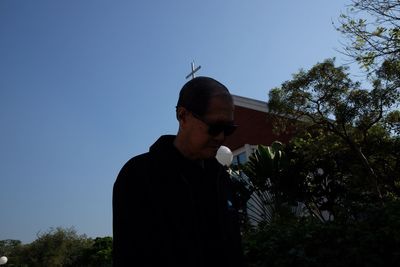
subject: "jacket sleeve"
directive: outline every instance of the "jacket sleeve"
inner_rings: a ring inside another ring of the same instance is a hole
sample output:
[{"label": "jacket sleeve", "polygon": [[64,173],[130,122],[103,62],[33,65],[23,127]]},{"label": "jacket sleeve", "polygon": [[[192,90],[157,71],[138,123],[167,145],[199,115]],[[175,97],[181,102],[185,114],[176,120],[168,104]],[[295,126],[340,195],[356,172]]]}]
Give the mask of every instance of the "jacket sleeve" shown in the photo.
[{"label": "jacket sleeve", "polygon": [[131,160],[123,167],[118,175],[113,187],[112,205],[113,209],[113,267],[128,266],[147,266],[146,263],[150,261],[154,254],[152,251],[156,243],[154,239],[156,235],[153,224],[156,219],[152,210],[150,191],[148,167],[145,160]]}]

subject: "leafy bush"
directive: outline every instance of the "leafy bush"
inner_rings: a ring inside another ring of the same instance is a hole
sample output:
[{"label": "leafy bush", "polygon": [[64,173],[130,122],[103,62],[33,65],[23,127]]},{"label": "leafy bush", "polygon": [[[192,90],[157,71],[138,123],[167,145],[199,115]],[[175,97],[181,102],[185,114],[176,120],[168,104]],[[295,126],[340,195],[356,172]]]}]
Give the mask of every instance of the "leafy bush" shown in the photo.
[{"label": "leafy bush", "polygon": [[299,218],[289,221],[278,219],[265,224],[252,231],[245,234],[244,239],[245,256],[250,267],[269,266],[295,266],[304,267],[325,266],[329,267],[350,266],[395,266],[400,260],[400,201],[389,202],[383,207],[371,206],[365,209],[365,217],[361,220],[356,220],[344,222],[332,221],[324,223],[311,218]]}]

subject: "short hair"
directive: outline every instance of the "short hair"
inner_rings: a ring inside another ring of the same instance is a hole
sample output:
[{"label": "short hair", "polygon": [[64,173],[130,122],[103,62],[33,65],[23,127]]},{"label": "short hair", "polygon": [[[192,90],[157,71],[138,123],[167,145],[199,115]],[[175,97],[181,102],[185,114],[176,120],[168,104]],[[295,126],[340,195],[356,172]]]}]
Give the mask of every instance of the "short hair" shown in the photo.
[{"label": "short hair", "polygon": [[212,78],[203,76],[199,76],[192,79],[185,84],[180,91],[178,100],[176,108],[183,107],[192,112],[200,116],[204,116],[207,111],[210,99],[216,96],[226,97],[229,101],[233,102],[232,97],[227,87],[218,81]]}]

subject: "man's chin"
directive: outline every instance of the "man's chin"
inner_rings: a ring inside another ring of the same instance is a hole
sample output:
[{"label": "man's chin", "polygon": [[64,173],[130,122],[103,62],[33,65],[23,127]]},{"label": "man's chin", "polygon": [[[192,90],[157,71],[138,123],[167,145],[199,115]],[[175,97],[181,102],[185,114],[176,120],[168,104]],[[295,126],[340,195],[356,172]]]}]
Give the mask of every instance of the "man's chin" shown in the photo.
[{"label": "man's chin", "polygon": [[210,159],[215,157],[217,153],[218,149],[219,148],[210,147],[206,149],[202,154],[201,158],[204,159]]},{"label": "man's chin", "polygon": [[210,156],[208,157],[212,158],[215,157],[219,148],[220,147],[211,147],[210,150],[209,154]]}]

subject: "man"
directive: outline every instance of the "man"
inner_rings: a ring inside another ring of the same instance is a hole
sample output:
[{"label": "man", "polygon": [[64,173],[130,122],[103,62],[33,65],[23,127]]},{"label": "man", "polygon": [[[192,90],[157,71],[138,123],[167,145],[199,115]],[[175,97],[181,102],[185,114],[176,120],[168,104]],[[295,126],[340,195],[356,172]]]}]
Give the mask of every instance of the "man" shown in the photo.
[{"label": "man", "polygon": [[114,267],[125,266],[218,266],[223,267],[243,266],[238,218],[227,172],[215,158],[216,153],[227,135],[232,134],[236,127],[233,120],[233,100],[227,88],[219,82],[209,77],[196,77],[185,84],[181,89],[176,109],[176,114],[179,124],[177,136],[161,136],[150,148],[149,152],[134,157],[125,164],[118,175],[113,188],[113,259]]}]

